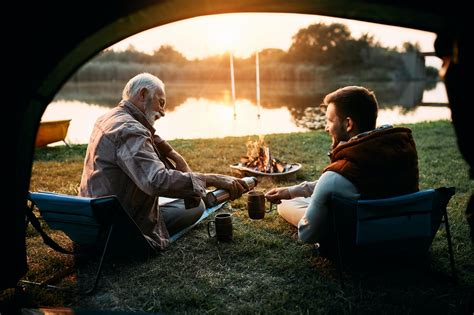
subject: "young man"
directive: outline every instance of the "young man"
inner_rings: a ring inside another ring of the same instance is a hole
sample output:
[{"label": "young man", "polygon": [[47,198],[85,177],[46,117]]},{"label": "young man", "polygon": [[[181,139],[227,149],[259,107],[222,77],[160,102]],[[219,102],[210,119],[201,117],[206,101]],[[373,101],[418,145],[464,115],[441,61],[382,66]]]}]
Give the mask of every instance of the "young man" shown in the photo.
[{"label": "young man", "polygon": [[[201,198],[205,197],[206,187],[211,186],[228,190],[232,199],[239,198],[248,187],[244,181],[230,176],[214,174],[204,174],[192,172],[184,158],[165,141],[155,134],[154,122],[165,115],[166,96],[163,81],[148,73],[142,73],[132,78],[126,85],[122,94],[122,100],[117,107],[98,118],[93,130],[87,150],[79,192],[79,196],[94,197],[116,195],[124,208],[130,215],[144,234],[156,249],[164,249],[169,243],[169,236],[180,230],[191,225],[199,219],[205,208]],[[163,206],[159,206],[159,196],[175,198],[179,199]]]},{"label": "young man", "polygon": [[332,193],[354,199],[361,198],[366,199],[381,198],[409,193],[418,191],[418,161],[416,148],[410,129],[404,128],[396,128],[386,125],[375,129],[378,109],[377,101],[374,93],[363,87],[355,86],[348,86],[337,90],[325,96],[322,106],[326,107],[326,130],[332,138],[332,144],[329,156],[331,162],[324,170],[318,181],[312,182],[304,182],[295,186],[270,189],[266,195],[267,200],[279,204],[278,209],[279,214],[290,223],[298,227],[299,238],[306,243],[322,242],[328,235],[330,225],[328,209],[328,202]]}]

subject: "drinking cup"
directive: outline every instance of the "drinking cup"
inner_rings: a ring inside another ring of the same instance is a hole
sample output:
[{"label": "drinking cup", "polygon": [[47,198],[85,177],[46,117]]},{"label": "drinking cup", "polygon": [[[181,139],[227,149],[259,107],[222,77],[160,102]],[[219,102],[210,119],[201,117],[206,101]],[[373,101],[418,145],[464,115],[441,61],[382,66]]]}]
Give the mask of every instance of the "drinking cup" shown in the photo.
[{"label": "drinking cup", "polygon": [[251,191],[248,193],[247,200],[247,206],[249,218],[256,220],[263,219],[265,215],[266,211],[265,210],[265,197],[263,192],[261,191]]},{"label": "drinking cup", "polygon": [[[228,242],[232,240],[233,234],[232,215],[229,213],[222,213],[216,215],[213,221],[208,221],[207,229],[209,237],[216,237],[217,240],[223,242]],[[211,231],[211,225],[214,225],[215,232],[212,236]]]}]

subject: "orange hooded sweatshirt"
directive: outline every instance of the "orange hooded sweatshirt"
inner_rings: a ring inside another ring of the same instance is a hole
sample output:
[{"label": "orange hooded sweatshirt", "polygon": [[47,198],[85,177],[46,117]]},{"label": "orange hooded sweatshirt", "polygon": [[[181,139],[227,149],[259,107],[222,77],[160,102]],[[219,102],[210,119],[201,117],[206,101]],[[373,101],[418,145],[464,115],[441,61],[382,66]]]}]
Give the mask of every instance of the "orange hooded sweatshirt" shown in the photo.
[{"label": "orange hooded sweatshirt", "polygon": [[323,171],[333,171],[339,173],[353,183],[361,195],[361,199],[374,199],[383,198],[415,192],[419,190],[418,158],[415,143],[410,129],[401,127],[384,127],[360,134],[352,138],[347,142],[340,144],[330,152],[331,163]]}]

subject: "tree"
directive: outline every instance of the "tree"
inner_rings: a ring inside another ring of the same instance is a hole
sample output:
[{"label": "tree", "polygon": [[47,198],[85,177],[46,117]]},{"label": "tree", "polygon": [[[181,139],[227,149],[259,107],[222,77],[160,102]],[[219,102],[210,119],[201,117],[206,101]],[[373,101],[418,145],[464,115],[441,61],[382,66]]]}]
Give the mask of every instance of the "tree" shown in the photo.
[{"label": "tree", "polygon": [[333,67],[337,70],[350,71],[362,67],[367,64],[367,57],[370,51],[374,46],[374,41],[373,36],[369,36],[368,34],[364,34],[358,39],[350,38],[342,41],[338,44],[336,49],[332,49],[330,53],[332,61],[331,63]]},{"label": "tree", "polygon": [[174,49],[174,47],[169,45],[164,45],[159,47],[159,49],[154,51],[152,58],[153,61],[157,63],[168,63],[183,64],[187,62],[188,61],[181,53]]},{"label": "tree", "polygon": [[289,59],[294,62],[306,62],[320,64],[324,64],[331,63],[331,54],[338,49],[341,43],[353,38],[346,24],[334,23],[329,25],[322,23],[317,23],[300,30],[293,37],[293,42],[289,50]]},{"label": "tree", "polygon": [[264,63],[277,63],[284,59],[284,58],[286,54],[284,50],[275,48],[267,48],[259,52],[259,57],[263,64]]},{"label": "tree", "polygon": [[414,44],[410,42],[404,42],[402,46],[403,47],[402,52],[420,52],[421,49],[420,48],[419,44],[417,43]]},{"label": "tree", "polygon": [[427,66],[426,69],[426,76],[428,80],[434,81],[438,81],[439,79],[439,70],[436,68],[431,66]]}]

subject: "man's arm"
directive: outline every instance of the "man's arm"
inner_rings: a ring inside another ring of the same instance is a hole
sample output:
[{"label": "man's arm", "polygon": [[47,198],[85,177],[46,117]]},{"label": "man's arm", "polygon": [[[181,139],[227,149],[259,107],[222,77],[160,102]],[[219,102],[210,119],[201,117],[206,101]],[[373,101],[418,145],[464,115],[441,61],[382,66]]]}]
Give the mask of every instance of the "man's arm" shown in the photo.
[{"label": "man's arm", "polygon": [[298,235],[301,240],[306,243],[315,243],[321,241],[327,233],[330,223],[328,203],[332,193],[336,193],[344,197],[356,199],[360,196],[356,188],[351,182],[341,175],[335,172],[326,171],[319,179],[312,195],[309,206],[304,215],[298,224]]},{"label": "man's arm", "polygon": [[311,182],[306,182],[306,181],[298,185],[287,187],[283,187],[273,188],[265,194],[267,201],[277,204],[281,203],[281,200],[286,199],[292,199],[298,197],[310,197],[316,185],[317,181]]},{"label": "man's arm", "polygon": [[117,164],[142,191],[153,196],[160,196],[174,198],[191,198],[198,197],[203,198],[206,194],[206,179],[201,175],[190,172],[183,172],[173,169],[167,168],[162,160],[158,158],[156,144],[151,142],[147,129],[130,127],[125,130],[127,136],[124,136],[125,142],[116,144],[116,160]]},{"label": "man's arm", "polygon": [[297,185],[292,186],[288,188],[289,193],[291,197],[291,199],[298,197],[309,197],[312,195],[316,185],[317,185],[318,180],[310,182],[306,181],[305,181]]},{"label": "man's arm", "polygon": [[206,186],[212,186],[217,188],[221,188],[229,191],[230,196],[231,200],[237,199],[244,193],[250,189],[247,183],[242,179],[231,176],[220,174],[202,174],[206,181]]},{"label": "man's arm", "polygon": [[185,172],[192,172],[192,171],[185,160],[178,152],[173,149],[167,153],[166,157],[172,160],[175,164],[175,168],[180,171]]},{"label": "man's arm", "polygon": [[168,142],[160,138],[159,136],[155,135],[154,138],[155,143],[160,153],[164,155],[166,157],[174,162],[175,166],[176,169],[183,172],[190,172],[192,171],[182,155],[177,152]]}]

